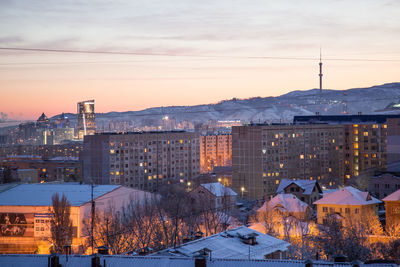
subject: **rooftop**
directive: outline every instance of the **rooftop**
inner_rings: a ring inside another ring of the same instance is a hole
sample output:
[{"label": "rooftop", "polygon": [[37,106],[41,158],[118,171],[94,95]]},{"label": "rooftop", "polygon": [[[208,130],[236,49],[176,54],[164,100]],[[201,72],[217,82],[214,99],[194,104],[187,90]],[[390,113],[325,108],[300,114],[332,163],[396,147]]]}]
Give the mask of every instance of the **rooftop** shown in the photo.
[{"label": "rooftop", "polygon": [[381,203],[381,201],[373,197],[367,192],[363,192],[351,186],[346,186],[348,187],[341,188],[331,193],[326,194],[320,199],[314,202],[313,204],[324,204],[345,205],[366,205],[377,204]]},{"label": "rooftop", "polygon": [[316,186],[316,180],[296,180],[282,179],[280,183],[276,192],[277,194],[284,193],[284,189],[293,183],[297,185],[304,190],[303,194],[306,195],[311,195],[315,186]]},{"label": "rooftop", "polygon": [[400,199],[400,189],[396,191],[386,197],[381,200],[385,201],[399,201]]},{"label": "rooftop", "polygon": [[[162,255],[186,257],[194,257],[198,256],[200,251],[206,250],[209,251],[213,259],[264,259],[264,256],[277,251],[286,251],[290,245],[288,242],[270,236],[244,226],[242,226],[237,228],[206,237],[186,243],[175,248],[169,248],[158,252],[154,255]],[[248,237],[256,237],[256,244],[251,245],[242,241]]]},{"label": "rooftop", "polygon": [[230,188],[225,186],[218,182],[215,183],[200,184],[203,187],[207,190],[214,195],[218,197],[223,196],[235,196],[238,194]]},{"label": "rooftop", "polygon": [[385,123],[388,118],[400,118],[400,114],[376,114],[372,115],[323,115],[301,116],[294,116],[293,123],[307,123],[324,122],[329,123],[327,122],[342,123]]},{"label": "rooftop", "polygon": [[[72,206],[80,206],[90,201],[91,199],[91,186],[86,184],[70,183],[54,184],[45,183],[41,184],[19,184],[0,192],[0,205],[5,206],[52,206],[52,196],[54,193],[58,193],[60,197],[64,194]],[[95,199],[122,186],[119,185],[96,185],[94,188],[94,197]]]},{"label": "rooftop", "polygon": [[295,195],[291,194],[278,194],[269,201],[264,203],[263,206],[258,209],[259,213],[267,210],[267,206],[270,210],[277,208],[282,209],[282,211],[292,212],[296,213],[298,212],[302,213],[307,211],[308,205],[304,202],[298,199]]},{"label": "rooftop", "polygon": [[[135,266],[158,267],[195,267],[195,258],[169,257],[139,256],[99,255],[101,264],[105,266]],[[241,259],[237,260],[233,259],[206,259],[206,267],[213,267],[272,267],[276,266],[285,267],[305,267],[305,260],[255,260]],[[40,267],[48,265],[48,260],[50,255],[35,255],[0,255],[0,266],[21,266]],[[67,262],[65,255],[59,255],[59,263],[63,266],[67,267],[86,266],[91,266],[91,260],[92,256],[84,255],[70,255]],[[343,267],[353,265],[350,263],[339,263],[320,261],[313,261],[312,265],[316,267],[334,267],[338,266]],[[377,264],[365,264],[361,263],[359,267],[393,267],[398,265],[389,263]]]}]

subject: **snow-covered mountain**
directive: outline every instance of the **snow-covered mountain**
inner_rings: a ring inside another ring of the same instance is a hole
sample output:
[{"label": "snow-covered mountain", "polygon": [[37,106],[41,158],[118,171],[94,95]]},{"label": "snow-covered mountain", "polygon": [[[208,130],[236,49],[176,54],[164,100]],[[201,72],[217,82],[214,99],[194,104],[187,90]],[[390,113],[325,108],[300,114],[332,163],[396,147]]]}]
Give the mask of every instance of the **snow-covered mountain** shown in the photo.
[{"label": "snow-covered mountain", "polygon": [[[386,108],[399,102],[400,98],[400,83],[390,83],[366,88],[357,88],[345,90],[323,90],[322,94],[316,89],[304,91],[295,91],[276,97],[258,97],[246,99],[235,99],[225,100],[215,104],[211,104],[191,106],[180,106],[156,107],[138,111],[99,113],[96,114],[96,125],[106,125],[112,121],[120,121],[131,122],[134,126],[153,125],[159,125],[162,118],[166,116],[178,122],[187,121],[194,124],[199,123],[205,123],[211,120],[240,120],[243,122],[280,122],[288,122],[292,120],[294,115],[312,115],[318,112],[323,115],[343,114],[344,110],[349,114],[356,114],[360,112],[364,114],[395,113],[400,112],[400,110]],[[68,114],[73,123],[76,121],[76,114]]]}]

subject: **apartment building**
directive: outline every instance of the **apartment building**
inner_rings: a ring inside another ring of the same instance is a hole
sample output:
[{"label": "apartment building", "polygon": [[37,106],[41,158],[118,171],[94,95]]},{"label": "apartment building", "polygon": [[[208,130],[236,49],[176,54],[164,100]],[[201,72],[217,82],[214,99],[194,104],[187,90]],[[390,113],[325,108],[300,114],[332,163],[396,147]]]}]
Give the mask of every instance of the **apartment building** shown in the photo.
[{"label": "apartment building", "polygon": [[175,182],[187,183],[197,177],[200,173],[200,137],[198,133],[192,133],[181,131],[170,131],[164,132],[110,133],[102,133],[84,137],[83,161],[84,179],[88,183],[92,181],[97,184],[119,184],[151,191],[156,191],[159,185]]},{"label": "apartment building", "polygon": [[213,171],[214,167],[225,166],[232,166],[232,134],[217,134],[215,135],[206,135],[200,137],[200,162],[201,172],[205,173]]},{"label": "apartment building", "polygon": [[317,180],[322,186],[333,187],[343,183],[344,175],[344,167],[342,163],[344,159],[344,128],[340,125],[314,124],[297,125],[289,124],[251,124],[251,125],[232,127],[232,166],[233,170],[232,185],[233,189],[245,197],[258,199],[275,194],[281,179],[298,179]]},{"label": "apartment building", "polygon": [[294,116],[294,124],[326,123],[325,124],[343,125],[344,131],[344,150],[345,176],[347,179],[358,176],[364,171],[371,169],[376,169],[385,171],[388,163],[400,161],[400,115],[380,114],[382,115],[358,115],[345,115],[323,116],[319,115],[313,116]]}]

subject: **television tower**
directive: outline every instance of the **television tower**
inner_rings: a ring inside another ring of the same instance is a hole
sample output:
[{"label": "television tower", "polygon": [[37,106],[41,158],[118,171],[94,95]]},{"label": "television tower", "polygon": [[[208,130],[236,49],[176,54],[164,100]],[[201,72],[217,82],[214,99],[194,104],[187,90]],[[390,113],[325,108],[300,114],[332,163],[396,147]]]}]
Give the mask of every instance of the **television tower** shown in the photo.
[{"label": "television tower", "polygon": [[322,75],[323,77],[322,70],[322,62],[321,47],[320,50],[320,55],[319,70],[319,81],[320,95],[322,95]]}]

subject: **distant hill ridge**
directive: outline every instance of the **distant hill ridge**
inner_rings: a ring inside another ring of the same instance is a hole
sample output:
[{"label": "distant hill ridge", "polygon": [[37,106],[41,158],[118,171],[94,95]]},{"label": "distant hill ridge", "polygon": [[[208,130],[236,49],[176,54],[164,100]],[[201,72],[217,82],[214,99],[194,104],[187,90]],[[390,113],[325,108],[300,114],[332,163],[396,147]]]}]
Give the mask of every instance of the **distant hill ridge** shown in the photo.
[{"label": "distant hill ridge", "polygon": [[[400,99],[400,82],[396,82],[364,88],[356,88],[345,90],[332,90],[326,89],[320,94],[319,89],[314,89],[303,91],[293,91],[283,95],[275,97],[256,97],[245,99],[239,99],[235,98],[228,100],[224,100],[214,104],[207,104],[191,106],[179,106],[157,107],[150,108],[138,111],[96,113],[96,122],[106,124],[111,121],[131,121],[135,125],[154,125],[158,124],[163,116],[168,116],[178,122],[185,121],[196,123],[204,123],[210,120],[228,120],[239,119],[244,122],[290,122],[295,115],[312,115],[318,112],[322,115],[327,115],[342,114],[345,110],[349,114],[356,114],[360,112],[364,114],[400,113],[400,109],[398,110],[390,108],[393,104],[398,103]],[[76,114],[69,113],[68,115],[72,122],[76,122]]]}]

